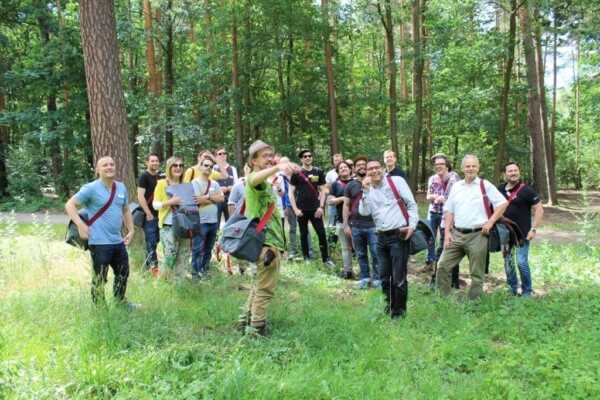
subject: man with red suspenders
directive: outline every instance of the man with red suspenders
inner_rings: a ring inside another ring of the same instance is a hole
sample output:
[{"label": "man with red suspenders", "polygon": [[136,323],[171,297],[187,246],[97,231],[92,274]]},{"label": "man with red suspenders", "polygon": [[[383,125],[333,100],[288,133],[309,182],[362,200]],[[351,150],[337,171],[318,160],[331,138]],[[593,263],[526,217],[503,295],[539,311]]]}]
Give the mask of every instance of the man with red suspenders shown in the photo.
[{"label": "man with red suspenders", "polygon": [[[515,222],[518,226],[525,238],[520,248],[516,250],[517,263],[521,279],[521,295],[529,297],[532,293],[532,280],[528,261],[529,243],[536,237],[536,229],[540,226],[543,215],[543,208],[540,201],[540,197],[533,188],[520,181],[520,171],[518,163],[514,162],[509,162],[504,167],[504,174],[507,181],[497,186],[498,190],[506,197],[509,204],[503,215]],[[518,281],[514,266],[512,254],[514,250],[514,246],[509,246],[503,252],[505,260],[505,269],[507,276],[507,284],[514,295],[518,295]],[[532,223],[531,212],[533,209],[533,225]]]},{"label": "man with red suspenders", "polygon": [[[133,305],[125,301],[125,295],[129,271],[129,262],[126,247],[132,240],[134,233],[133,219],[128,204],[128,193],[124,184],[115,180],[115,163],[112,157],[106,156],[99,159],[96,164],[96,171],[98,179],[85,185],[72,197],[66,203],[65,210],[78,229],[79,234],[82,239],[88,239],[93,268],[91,293],[93,302],[97,304],[99,299],[104,301],[104,285],[106,283],[109,264],[113,268],[114,276],[113,292],[116,300],[125,305]],[[86,223],[80,218],[78,211],[79,206],[84,206],[88,213],[89,219]],[[123,237],[120,232],[123,222],[127,230],[127,234]]]},{"label": "man with red suspenders", "polygon": [[305,149],[300,151],[298,156],[301,160],[302,166],[290,177],[290,188],[289,195],[291,205],[296,215],[301,235],[301,244],[303,256],[307,263],[309,259],[309,252],[308,243],[309,239],[308,222],[310,221],[317,234],[323,263],[330,268],[334,267],[334,263],[329,259],[327,242],[323,219],[324,211],[325,196],[324,192],[325,178],[322,170],[313,166],[313,153],[309,150]]},{"label": "man with red suspenders", "polygon": [[159,271],[158,266],[158,260],[156,250],[159,241],[158,212],[153,208],[152,204],[154,196],[154,190],[159,178],[158,167],[159,169],[159,156],[155,153],[149,153],[146,157],[146,170],[139,176],[137,184],[137,200],[140,206],[144,211],[146,218],[143,228],[145,237],[146,247],[146,257],[145,262],[146,270],[149,270],[152,276],[158,276]]}]

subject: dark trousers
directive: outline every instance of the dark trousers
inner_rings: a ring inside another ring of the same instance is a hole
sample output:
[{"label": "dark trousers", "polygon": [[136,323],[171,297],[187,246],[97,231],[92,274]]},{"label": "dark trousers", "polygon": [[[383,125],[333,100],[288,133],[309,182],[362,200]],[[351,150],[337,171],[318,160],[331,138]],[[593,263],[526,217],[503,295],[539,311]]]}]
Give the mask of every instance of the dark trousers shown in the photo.
[{"label": "dark trousers", "polygon": [[114,275],[113,292],[115,298],[119,300],[124,300],[129,272],[129,265],[128,254],[125,246],[122,242],[121,244],[101,245],[89,245],[92,261],[93,271],[91,292],[93,302],[97,303],[99,298],[104,300],[104,286],[107,281],[108,266],[112,267]]},{"label": "dark trousers", "polygon": [[158,220],[158,216],[155,216],[153,220],[150,221],[146,220],[143,227],[144,232],[145,236],[146,248],[146,255],[145,264],[147,270],[155,266],[158,266],[158,261],[156,249],[158,244],[160,240],[159,233]]},{"label": "dark trousers", "polygon": [[309,259],[308,234],[308,222],[310,221],[317,234],[322,258],[323,262],[329,260],[328,252],[328,248],[325,230],[322,216],[318,218],[314,216],[316,210],[308,211],[302,210],[304,216],[296,218],[300,229],[301,239],[301,246],[304,259]]},{"label": "dark trousers", "polygon": [[229,213],[227,203],[227,199],[224,200],[226,201],[219,203],[217,203],[217,229],[221,228],[220,227],[221,221],[221,217],[223,214],[226,223],[230,216]]},{"label": "dark trousers", "polygon": [[400,240],[394,232],[388,234],[379,234],[377,245],[377,253],[380,269],[380,275],[382,283],[382,290],[385,296],[386,304],[386,312],[388,311],[393,319],[406,314],[408,291],[407,270],[407,266],[410,254],[410,241],[406,240]]}]

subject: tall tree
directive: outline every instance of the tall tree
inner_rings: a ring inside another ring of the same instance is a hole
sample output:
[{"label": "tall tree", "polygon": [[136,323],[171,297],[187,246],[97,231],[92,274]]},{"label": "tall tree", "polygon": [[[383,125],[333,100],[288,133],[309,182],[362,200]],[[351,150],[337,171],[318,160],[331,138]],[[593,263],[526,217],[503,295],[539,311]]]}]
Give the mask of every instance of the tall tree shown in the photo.
[{"label": "tall tree", "polygon": [[533,187],[539,193],[545,193],[545,157],[542,128],[541,109],[538,86],[538,73],[536,57],[528,6],[525,1],[519,9],[519,19],[523,40],[523,47],[526,64],[526,70],[528,90],[528,126],[531,143],[531,152],[533,175]]},{"label": "tall tree", "polygon": [[421,0],[412,0],[413,44],[414,57],[413,66],[413,80],[415,111],[415,125],[413,129],[412,152],[409,181],[410,186],[413,191],[417,189],[419,176],[419,163],[421,140],[423,121],[423,85],[424,55],[422,50],[421,35],[421,15],[422,13]]},{"label": "tall tree", "polygon": [[[8,183],[6,159],[8,153],[9,137],[9,133],[8,128],[9,127],[0,122],[0,198],[8,195]],[[5,104],[6,104],[4,91],[2,85],[0,85],[0,115],[5,111]],[[0,81],[2,81],[5,68],[5,62],[2,53],[0,53]]]},{"label": "tall tree", "polygon": [[321,0],[323,20],[324,34],[325,59],[327,82],[328,106],[328,112],[331,138],[330,145],[331,153],[334,154],[339,152],[339,140],[337,128],[337,109],[335,87],[335,80],[334,76],[332,48],[330,38],[329,5],[328,0]]},{"label": "tall tree", "polygon": [[[146,42],[146,58],[148,73],[148,88],[152,101],[154,106],[161,94],[160,76],[157,67],[153,28],[153,17],[152,6],[150,0],[143,0],[144,20],[144,26]],[[163,147],[158,126],[158,115],[155,111],[151,116],[152,146],[152,151],[158,154],[162,159],[163,151]]]},{"label": "tall tree", "polygon": [[236,161],[237,165],[243,165],[243,144],[242,107],[240,95],[239,82],[239,61],[238,38],[238,27],[235,0],[230,0],[231,12],[232,19],[231,26],[232,64],[231,76],[232,78],[232,89],[234,101],[235,117],[236,147]]},{"label": "tall tree", "polygon": [[126,112],[119,65],[116,25],[113,0],[80,0],[80,16],[81,32],[90,116],[91,132],[91,138],[95,163],[101,156],[110,155],[116,160],[117,178],[124,182],[131,197],[135,192],[136,187],[130,157],[127,131]]}]

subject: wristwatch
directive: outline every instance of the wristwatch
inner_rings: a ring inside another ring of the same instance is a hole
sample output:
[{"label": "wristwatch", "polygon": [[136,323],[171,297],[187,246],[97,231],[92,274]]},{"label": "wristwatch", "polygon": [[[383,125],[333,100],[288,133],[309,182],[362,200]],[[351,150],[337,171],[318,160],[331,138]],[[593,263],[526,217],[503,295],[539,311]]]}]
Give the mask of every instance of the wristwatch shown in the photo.
[{"label": "wristwatch", "polygon": [[537,233],[537,232],[536,228],[532,228],[531,231],[535,233]]}]

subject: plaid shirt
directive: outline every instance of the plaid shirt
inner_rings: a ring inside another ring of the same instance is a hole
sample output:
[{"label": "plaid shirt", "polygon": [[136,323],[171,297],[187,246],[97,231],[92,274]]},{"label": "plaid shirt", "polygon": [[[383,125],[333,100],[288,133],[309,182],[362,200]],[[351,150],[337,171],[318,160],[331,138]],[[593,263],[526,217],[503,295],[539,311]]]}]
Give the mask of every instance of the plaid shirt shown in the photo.
[{"label": "plaid shirt", "polygon": [[[442,179],[438,174],[433,175],[429,180],[428,195],[444,196],[447,201],[452,185],[460,179],[459,175],[456,172],[452,171],[447,174],[446,179]],[[434,200],[430,200],[429,211],[436,213],[443,213],[443,204],[439,203],[434,203]]]}]

